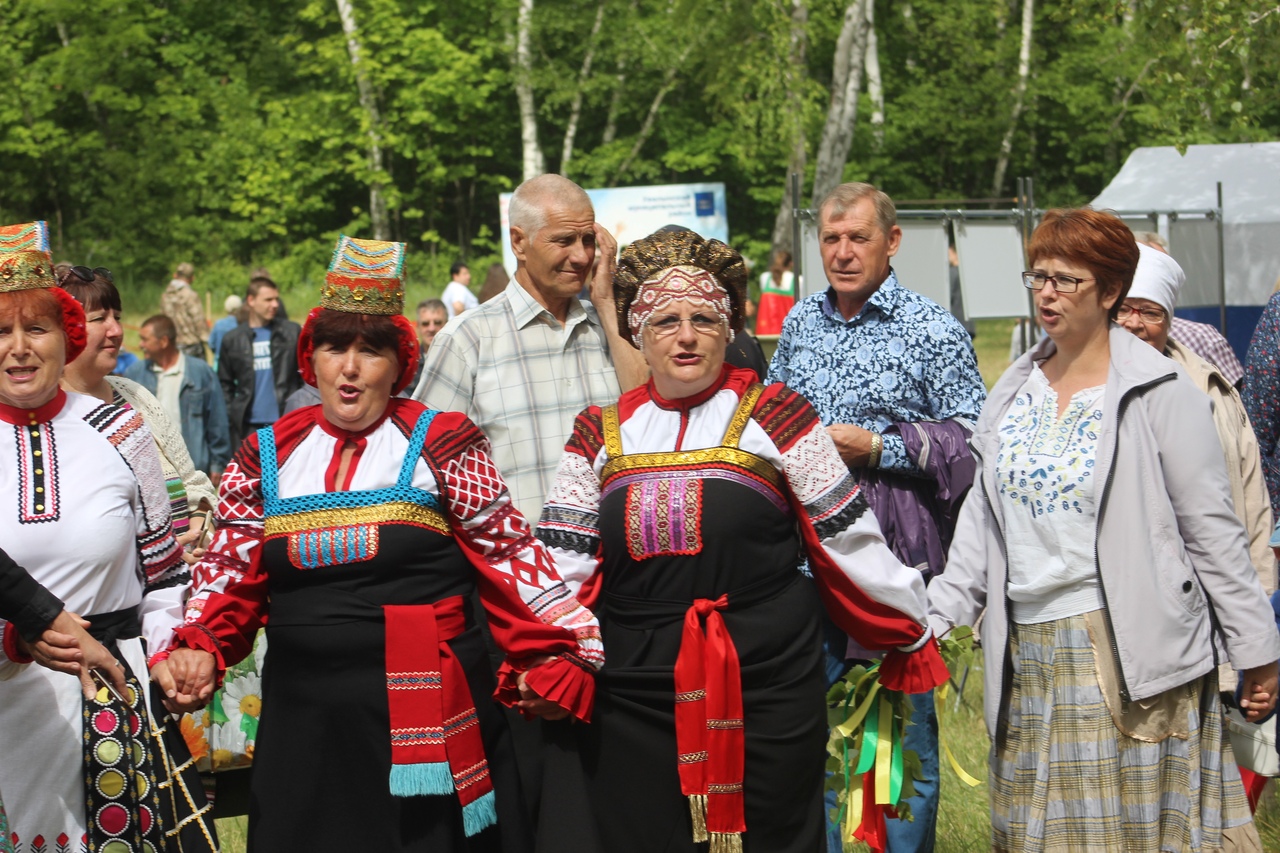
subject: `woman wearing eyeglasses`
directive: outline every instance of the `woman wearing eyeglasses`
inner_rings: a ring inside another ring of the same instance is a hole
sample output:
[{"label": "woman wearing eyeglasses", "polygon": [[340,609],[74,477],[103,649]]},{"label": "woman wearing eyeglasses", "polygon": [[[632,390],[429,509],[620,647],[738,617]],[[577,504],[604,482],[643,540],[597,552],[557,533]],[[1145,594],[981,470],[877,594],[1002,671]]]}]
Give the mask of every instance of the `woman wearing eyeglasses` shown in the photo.
[{"label": "woman wearing eyeglasses", "polygon": [[1255,721],[1275,707],[1280,636],[1248,555],[1245,531],[1233,512],[1230,487],[1208,400],[1180,368],[1114,322],[1132,282],[1140,254],[1130,230],[1114,215],[1085,209],[1049,211],[1031,239],[1024,282],[1034,293],[1038,319],[1049,336],[1011,366],[989,394],[971,442],[982,474],[963,506],[945,572],[930,585],[931,621],[936,632],[975,622],[984,608],[985,716],[993,741],[989,771],[994,850],[1261,850],[1223,725],[1215,666],[1221,650],[1244,675],[1243,709]]},{"label": "woman wearing eyeglasses", "polygon": [[[782,385],[760,386],[751,371],[725,365],[726,346],[742,327],[747,273],[740,254],[722,243],[673,227],[634,242],[622,254],[614,283],[620,325],[647,361],[652,379],[607,408],[591,407],[578,416],[537,531],[554,552],[561,576],[600,616],[608,659],[600,675],[592,724],[577,727],[591,813],[569,827],[573,849],[664,851],[734,851],[814,851],[823,836],[822,792],[826,731],[819,609],[824,604],[840,627],[868,648],[887,650],[882,683],[909,692],[923,692],[946,680],[946,670],[926,626],[923,577],[895,560],[864,497],[808,401]],[[805,552],[815,583],[798,571]]]}]

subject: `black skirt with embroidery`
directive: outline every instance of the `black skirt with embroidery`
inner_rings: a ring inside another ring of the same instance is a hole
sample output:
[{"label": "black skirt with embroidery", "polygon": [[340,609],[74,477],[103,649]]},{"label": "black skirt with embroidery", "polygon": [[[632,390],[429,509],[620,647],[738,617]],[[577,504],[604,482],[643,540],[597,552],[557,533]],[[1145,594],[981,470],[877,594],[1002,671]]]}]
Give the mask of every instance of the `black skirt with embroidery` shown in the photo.
[{"label": "black skirt with embroidery", "polygon": [[[658,496],[640,484],[644,478],[638,471],[635,484],[605,490],[600,515],[603,549],[602,592],[595,611],[601,619],[607,662],[598,679],[596,704],[591,725],[548,724],[547,773],[537,849],[551,853],[654,853],[707,850],[693,841],[689,803],[679,787],[674,716],[674,667],[681,641],[684,614],[694,599],[729,595],[729,606],[723,615],[740,658],[744,712],[746,853],[812,853],[824,849],[823,786],[826,736],[825,691],[819,617],[821,606],[812,582],[798,571],[800,547],[793,517],[758,488],[720,478],[666,487],[687,489],[674,514],[663,513],[654,525]],[[584,820],[552,820],[554,814],[585,812]]]}]

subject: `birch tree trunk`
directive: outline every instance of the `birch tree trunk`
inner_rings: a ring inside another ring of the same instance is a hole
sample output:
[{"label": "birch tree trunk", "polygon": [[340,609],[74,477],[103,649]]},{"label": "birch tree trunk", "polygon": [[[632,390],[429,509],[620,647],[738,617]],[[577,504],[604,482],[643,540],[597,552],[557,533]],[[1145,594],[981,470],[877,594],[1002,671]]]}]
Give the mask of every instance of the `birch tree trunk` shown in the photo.
[{"label": "birch tree trunk", "polygon": [[515,85],[521,121],[522,159],[522,180],[528,180],[545,172],[544,157],[538,141],[536,109],[532,84],[532,61],[530,43],[534,0],[520,0],[518,14],[515,59]]},{"label": "birch tree trunk", "polygon": [[993,199],[999,197],[1011,156],[1013,139],[1023,108],[1029,76],[1034,17],[1034,0],[1024,0],[1023,10],[1017,86],[1015,92],[1015,100],[1009,123],[1000,148],[990,194]]},{"label": "birch tree trunk", "polygon": [[615,83],[606,117],[606,122],[602,138],[602,144],[607,145],[614,141],[617,131],[617,123],[623,90],[626,78],[626,58],[620,56],[617,61],[617,69],[615,77]]},{"label": "birch tree trunk", "polygon": [[872,103],[871,123],[876,151],[882,148],[884,138],[885,106],[880,65],[878,55],[878,45],[874,19],[874,2],[865,3],[867,26],[865,61],[865,69],[868,87],[868,94]]},{"label": "birch tree trunk", "polygon": [[793,224],[793,200],[790,194],[790,176],[798,172],[803,178],[807,160],[806,141],[803,117],[802,87],[807,78],[806,62],[807,44],[807,23],[808,19],[806,0],[791,0],[789,60],[786,72],[785,85],[787,104],[787,123],[791,138],[791,150],[782,199],[772,233],[772,247],[774,251],[792,252]]},{"label": "birch tree trunk", "polygon": [[855,0],[846,9],[833,63],[832,96],[817,155],[811,203],[816,206],[829,191],[840,184],[851,144],[856,121],[858,94],[861,86],[867,40],[867,18],[865,7],[870,0]]},{"label": "birch tree trunk", "polygon": [[616,186],[626,174],[655,127],[657,115],[666,96],[675,86],[679,72],[698,41],[696,39],[689,42],[676,59],[666,68],[662,84],[651,103],[649,109],[631,150],[619,168],[610,185]]},{"label": "birch tree trunk", "polygon": [[380,141],[381,131],[381,118],[372,84],[362,63],[361,50],[354,11],[351,0],[335,0],[346,38],[348,51],[356,76],[359,100],[368,122],[368,149],[367,158],[370,171],[370,215],[373,238],[377,240],[389,240],[391,235],[386,203],[383,193],[384,159]]},{"label": "birch tree trunk", "polygon": [[567,170],[573,154],[575,138],[584,95],[584,88],[590,73],[599,34],[602,26],[605,9],[605,0],[601,0],[598,6],[596,16],[590,34],[587,48],[578,77],[577,86],[571,104],[570,115],[564,138],[560,168],[560,174],[567,177]]}]

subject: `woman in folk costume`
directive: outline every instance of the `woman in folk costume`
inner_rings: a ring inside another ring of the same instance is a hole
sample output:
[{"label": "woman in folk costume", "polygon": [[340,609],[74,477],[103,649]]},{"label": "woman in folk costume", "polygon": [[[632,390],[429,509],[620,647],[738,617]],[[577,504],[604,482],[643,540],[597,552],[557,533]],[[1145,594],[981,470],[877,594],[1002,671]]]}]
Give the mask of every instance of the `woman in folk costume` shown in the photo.
[{"label": "woman in folk costume", "polygon": [[[821,846],[826,725],[819,606],[867,648],[888,650],[882,683],[911,693],[928,690],[946,679],[946,669],[925,623],[926,601],[922,577],[894,559],[865,500],[809,403],[782,385],[760,386],[751,372],[724,364],[725,347],[742,325],[746,272],[740,255],[727,245],[670,227],[632,244],[622,253],[614,286],[620,321],[651,367],[652,380],[605,409],[591,407],[578,416],[539,526],[539,537],[552,548],[561,575],[584,603],[599,610],[609,652],[592,725],[578,728],[595,826],[583,825],[584,845],[613,853],[710,849],[714,851],[815,851]],[[806,553],[814,581],[799,571]]]},{"label": "woman in folk costume", "polygon": [[762,273],[759,280],[760,288],[760,298],[756,319],[756,335],[777,335],[781,333],[784,319],[796,302],[796,279],[792,270],[793,260],[789,252],[779,250],[773,253],[769,269]]},{"label": "woman in folk costume", "polygon": [[185,704],[207,697],[212,678],[248,654],[257,628],[265,623],[270,649],[263,675],[263,708],[256,740],[249,820],[250,851],[518,851],[530,844],[508,730],[492,696],[495,685],[470,603],[477,585],[495,638],[510,656],[498,676],[498,699],[533,713],[589,720],[596,669],[603,659],[597,622],[560,581],[549,556],[513,505],[485,438],[465,415],[429,410],[416,401],[393,397],[414,376],[418,347],[412,324],[401,315],[403,244],[341,238],[317,309],[311,311],[298,342],[304,379],[319,389],[322,403],[297,410],[246,439],[223,474],[215,539],[196,569],[196,590],[170,662],[176,699]]},{"label": "woman in folk costume", "polygon": [[216,844],[203,816],[205,796],[194,771],[171,779],[170,769],[186,759],[182,740],[148,690],[148,665],[155,665],[181,619],[190,576],[172,532],[163,474],[149,430],[134,411],[59,389],[62,367],[85,347],[85,317],[79,304],[54,284],[45,222],[0,228],[0,493],[14,500],[0,515],[0,538],[7,553],[68,608],[91,622],[90,633],[116,654],[126,668],[127,691],[104,686],[86,699],[77,681],[28,664],[15,631],[0,623],[0,788],[5,794],[13,848],[20,853],[91,850],[109,853],[212,850]]},{"label": "woman in folk costume", "polygon": [[[91,699],[100,688],[99,676],[104,677],[121,693],[128,691],[124,675],[112,653],[87,634],[78,616],[63,609],[62,602],[36,581],[4,551],[0,549],[0,632],[15,632],[18,650],[53,670],[78,677],[87,700]],[[0,853],[13,853],[12,841],[2,799],[0,795]]]}]

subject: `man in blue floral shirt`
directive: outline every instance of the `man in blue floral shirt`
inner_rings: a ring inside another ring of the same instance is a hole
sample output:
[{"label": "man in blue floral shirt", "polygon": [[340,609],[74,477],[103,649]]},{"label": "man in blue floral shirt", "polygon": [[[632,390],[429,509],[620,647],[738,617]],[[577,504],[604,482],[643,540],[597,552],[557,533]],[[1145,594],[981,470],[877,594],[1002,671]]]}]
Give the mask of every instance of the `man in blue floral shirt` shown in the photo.
[{"label": "man in blue floral shirt", "polygon": [[[906,564],[918,567],[927,579],[943,570],[958,508],[972,483],[975,465],[966,443],[986,396],[969,335],[947,309],[899,284],[890,264],[902,237],[891,198],[868,183],[847,183],[835,188],[820,205],[820,247],[829,289],[801,300],[787,316],[767,381],[784,383],[810,400],[821,417],[846,463],[858,475],[891,549]],[[931,693],[914,697],[913,725],[908,730],[905,745],[919,753],[927,779],[916,782],[917,796],[909,801],[915,822],[888,820],[888,849],[894,853],[933,850],[938,802],[937,726]],[[846,639],[829,625],[829,675],[834,682],[847,668],[846,657],[859,657],[858,650],[847,651]],[[830,850],[840,851],[839,839],[833,832]]]}]

